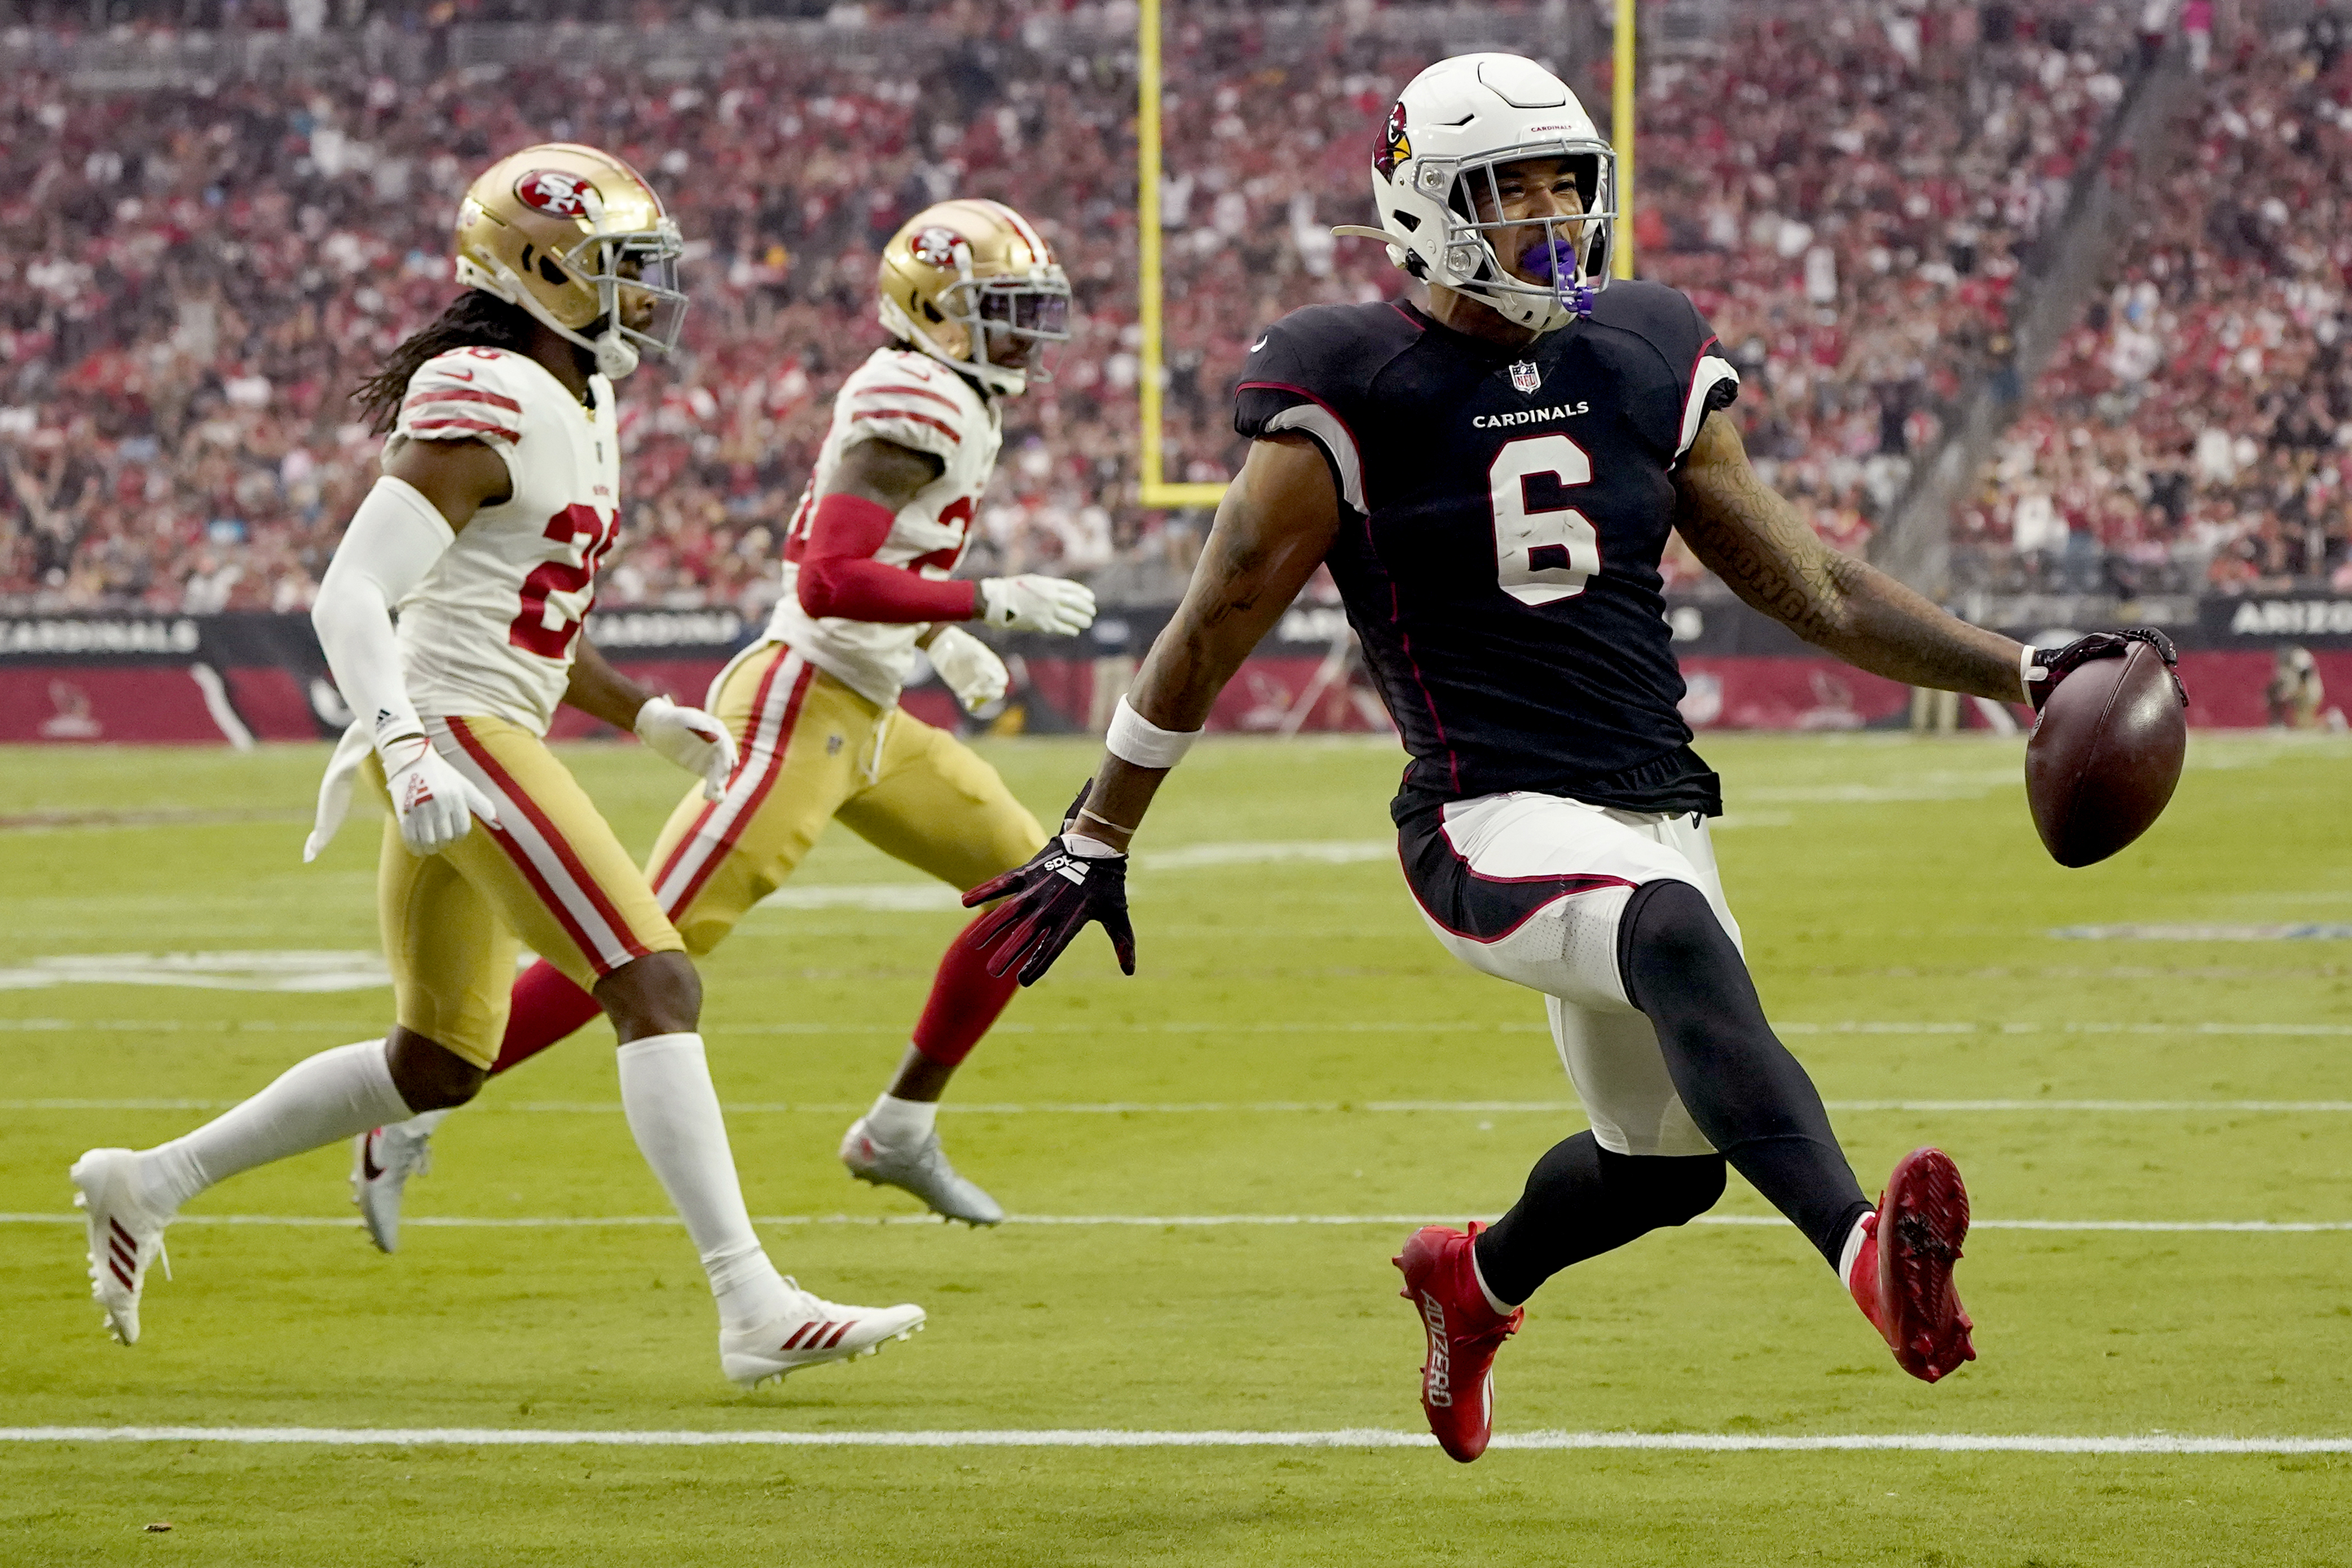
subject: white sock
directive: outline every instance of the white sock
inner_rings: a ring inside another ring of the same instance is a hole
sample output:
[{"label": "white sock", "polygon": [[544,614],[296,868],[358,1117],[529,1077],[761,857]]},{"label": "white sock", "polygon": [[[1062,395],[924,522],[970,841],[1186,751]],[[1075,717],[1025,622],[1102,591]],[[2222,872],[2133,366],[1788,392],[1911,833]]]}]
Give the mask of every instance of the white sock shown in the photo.
[{"label": "white sock", "polygon": [[1866,1237],[1865,1227],[1873,1215],[1866,1213],[1855,1225],[1843,1248],[1838,1268],[1838,1274],[1842,1283],[1851,1293],[1852,1286],[1852,1276]]},{"label": "white sock", "polygon": [[1507,1317],[1515,1309],[1515,1305],[1503,1302],[1496,1295],[1484,1279],[1483,1270],[1479,1266],[1475,1244],[1470,1249],[1474,1276],[1484,1297],[1492,1310],[1499,1316]]},{"label": "white sock", "polygon": [[933,1131],[938,1108],[937,1102],[900,1100],[884,1092],[864,1118],[868,1134],[877,1142],[896,1148],[921,1142]]},{"label": "white sock", "polygon": [[644,1037],[618,1047],[617,1059],[624,1110],[633,1136],[687,1226],[709,1277],[724,1330],[751,1328],[785,1310],[785,1286],[754,1235],[742,1196],[700,1035],[681,1033]]},{"label": "white sock", "polygon": [[139,1185],[143,1198],[162,1214],[172,1214],[195,1194],[237,1173],[352,1137],[385,1123],[407,1120],[413,1113],[394,1086],[382,1038],[339,1047],[299,1061],[264,1089],[197,1130],[138,1155]]}]

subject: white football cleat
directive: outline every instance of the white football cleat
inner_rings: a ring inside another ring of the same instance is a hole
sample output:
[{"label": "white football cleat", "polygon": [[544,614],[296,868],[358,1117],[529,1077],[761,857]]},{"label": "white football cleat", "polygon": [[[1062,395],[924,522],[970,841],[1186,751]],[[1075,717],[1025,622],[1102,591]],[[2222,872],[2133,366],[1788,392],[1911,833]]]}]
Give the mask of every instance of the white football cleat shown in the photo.
[{"label": "white football cleat", "polygon": [[848,1129],[839,1148],[839,1157],[855,1178],[873,1184],[896,1186],[915,1195],[944,1218],[961,1221],[976,1227],[1001,1224],[1004,1218],[1004,1209],[985,1191],[957,1173],[945,1156],[936,1130],[910,1148],[898,1148],[881,1142],[869,1132],[867,1120],[862,1117]]},{"label": "white football cleat", "polygon": [[162,1258],[168,1279],[171,1268],[163,1250],[163,1232],[173,1215],[158,1215],[139,1197],[134,1152],[126,1148],[88,1150],[70,1168],[69,1178],[77,1189],[74,1205],[85,1211],[89,1268],[93,1296],[104,1310],[104,1321],[110,1334],[127,1348],[136,1343],[140,1331],[139,1309],[145,1273],[152,1263]]},{"label": "white football cleat", "polygon": [[720,1332],[720,1353],[724,1375],[747,1390],[804,1367],[875,1354],[887,1340],[907,1340],[925,1326],[926,1315],[921,1308],[905,1304],[879,1309],[836,1304],[807,1292],[788,1277],[783,1281],[789,1294],[783,1311],[768,1322],[750,1330]]},{"label": "white football cleat", "polygon": [[353,1203],[359,1207],[367,1232],[380,1252],[390,1254],[396,1250],[403,1192],[409,1177],[430,1170],[430,1128],[413,1121],[379,1127],[355,1138],[351,1181]]}]

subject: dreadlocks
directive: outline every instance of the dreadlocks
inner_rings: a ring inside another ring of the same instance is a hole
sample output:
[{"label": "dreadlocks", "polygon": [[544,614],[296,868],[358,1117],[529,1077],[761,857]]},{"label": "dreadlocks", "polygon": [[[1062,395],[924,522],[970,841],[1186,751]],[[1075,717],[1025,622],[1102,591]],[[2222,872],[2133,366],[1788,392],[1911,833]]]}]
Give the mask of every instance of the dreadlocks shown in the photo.
[{"label": "dreadlocks", "polygon": [[534,321],[524,310],[480,289],[468,289],[457,296],[438,318],[401,342],[378,373],[362,382],[351,395],[373,435],[392,431],[410,378],[429,360],[457,348],[478,346],[526,351]]}]

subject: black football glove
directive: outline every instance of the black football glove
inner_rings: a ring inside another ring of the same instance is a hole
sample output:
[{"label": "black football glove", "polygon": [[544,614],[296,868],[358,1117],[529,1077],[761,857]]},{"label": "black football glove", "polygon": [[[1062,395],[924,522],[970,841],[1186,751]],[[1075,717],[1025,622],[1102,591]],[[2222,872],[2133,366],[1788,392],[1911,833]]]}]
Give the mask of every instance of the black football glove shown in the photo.
[{"label": "black football glove", "polygon": [[1072,852],[1064,841],[1092,785],[1089,779],[1072,804],[1058,834],[1024,864],[971,889],[961,900],[967,909],[998,900],[1004,900],[976,923],[974,948],[982,953],[994,947],[987,961],[988,973],[1000,978],[1018,966],[1020,984],[1027,987],[1042,978],[1087,923],[1099,921],[1109,938],[1124,974],[1135,973],[1135,943],[1126,901],[1127,855],[1087,858]]},{"label": "black football glove", "polygon": [[2037,714],[2061,680],[2078,667],[2097,659],[2126,657],[2134,643],[2144,643],[2156,650],[2166,666],[2183,707],[2190,701],[2178,674],[2178,653],[2169,637],[2157,628],[2129,628],[2119,631],[2092,633],[2055,649],[2030,648],[2026,685]]}]

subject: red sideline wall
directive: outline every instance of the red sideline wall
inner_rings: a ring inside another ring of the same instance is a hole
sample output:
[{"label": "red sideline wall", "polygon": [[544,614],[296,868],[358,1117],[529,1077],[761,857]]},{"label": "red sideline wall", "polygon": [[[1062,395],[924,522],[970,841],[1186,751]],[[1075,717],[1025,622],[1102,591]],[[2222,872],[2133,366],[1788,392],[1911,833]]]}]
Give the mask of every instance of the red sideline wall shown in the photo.
[{"label": "red sideline wall", "polygon": [[[331,731],[316,715],[310,679],[280,665],[223,668],[177,663],[110,664],[67,662],[0,666],[0,742],[224,743],[238,729],[261,741],[313,741]],[[1908,689],[1827,659],[1761,656],[1686,656],[1682,663],[1691,691],[1685,712],[1698,730],[1839,730],[1896,720],[1908,710]],[[2273,668],[2268,652],[2185,651],[2180,668],[2193,698],[2189,721],[2196,727],[2251,728],[2268,722],[2263,692]],[[1209,728],[1245,732],[1276,731],[1323,663],[1319,658],[1281,654],[1252,658],[1220,698]],[[1097,677],[1125,679],[1126,661],[1026,658],[1034,730],[1083,727],[1109,705],[1096,699]],[[698,701],[720,663],[714,657],[614,661],[635,676],[686,700]],[[1360,686],[1325,693],[1301,728],[1315,731],[1364,731],[1385,726]],[[2315,652],[2331,706],[2352,708],[2352,649]],[[947,694],[936,683],[908,693],[906,708],[927,721],[951,726],[957,714]],[[603,727],[567,709],[554,726],[560,739],[592,733]]]}]

